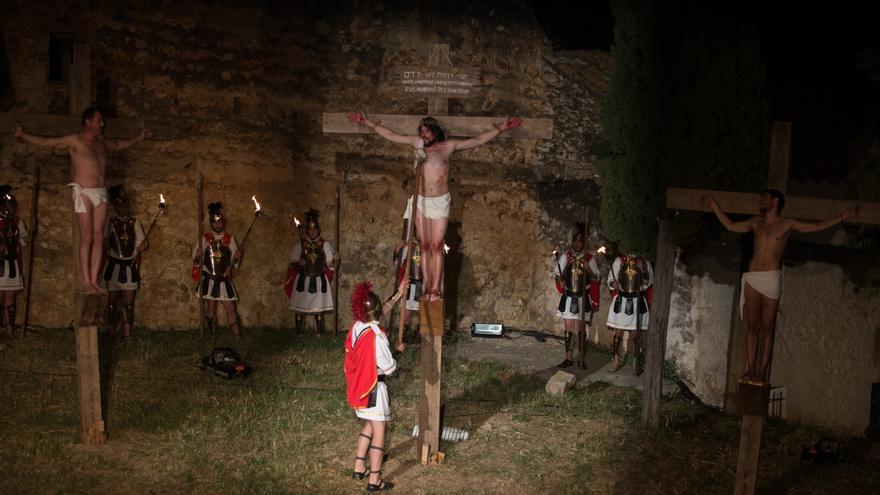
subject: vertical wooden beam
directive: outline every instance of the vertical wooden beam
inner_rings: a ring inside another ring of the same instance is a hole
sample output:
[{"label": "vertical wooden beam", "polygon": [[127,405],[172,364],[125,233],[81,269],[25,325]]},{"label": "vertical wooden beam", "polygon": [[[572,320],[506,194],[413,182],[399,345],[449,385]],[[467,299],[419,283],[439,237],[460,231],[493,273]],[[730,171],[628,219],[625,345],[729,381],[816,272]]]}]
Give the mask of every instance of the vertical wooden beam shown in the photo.
[{"label": "vertical wooden beam", "polygon": [[438,462],[442,456],[438,456],[440,435],[440,404],[443,324],[444,326],[443,299],[436,301],[422,301],[420,309],[421,366],[422,380],[422,388],[419,411],[419,436],[417,444],[417,451],[419,458],[423,464]]},{"label": "vertical wooden beam", "polygon": [[77,42],[73,47],[73,60],[70,77],[70,115],[79,116],[82,112],[92,104],[90,49],[89,44]]},{"label": "vertical wooden beam", "polygon": [[669,316],[671,292],[674,273],[675,251],[671,239],[671,223],[665,218],[660,221],[657,244],[657,256],[654,273],[654,291],[652,305],[650,312],[650,323],[646,334],[647,340],[646,372],[644,378],[642,409],[642,424],[654,428],[658,427],[660,401],[662,394],[662,378],[666,339]]},{"label": "vertical wooden beam", "polygon": [[766,384],[762,385],[740,384],[740,393],[743,409],[740,443],[738,453],[735,489],[734,495],[753,495],[756,488],[762,432],[768,405],[770,385]]},{"label": "vertical wooden beam", "polygon": [[791,122],[773,121],[768,178],[768,188],[779,190],[783,193],[786,193],[788,180],[788,175],[790,163],[791,129]]},{"label": "vertical wooden beam", "polygon": [[77,362],[77,379],[79,395],[81,426],[81,441],[85,444],[100,444],[106,442],[106,434],[102,414],[100,373],[97,326],[105,307],[106,297],[100,294],[87,294],[75,292],[75,308],[76,312],[75,331]]},{"label": "vertical wooden beam", "polygon": [[[197,201],[196,228],[197,237],[195,237],[197,246],[201,244],[204,209],[203,188],[203,177],[200,169],[198,170],[196,179]],[[205,311],[204,302],[201,297],[200,293],[200,289],[201,279],[196,290],[198,310],[200,337],[204,337],[205,331]]]},{"label": "vertical wooden beam", "polygon": [[[452,67],[451,60],[449,54],[449,45],[444,43],[432,43],[429,47],[429,54],[428,67]],[[427,114],[434,116],[448,114],[448,98],[430,97],[427,100]]]}]

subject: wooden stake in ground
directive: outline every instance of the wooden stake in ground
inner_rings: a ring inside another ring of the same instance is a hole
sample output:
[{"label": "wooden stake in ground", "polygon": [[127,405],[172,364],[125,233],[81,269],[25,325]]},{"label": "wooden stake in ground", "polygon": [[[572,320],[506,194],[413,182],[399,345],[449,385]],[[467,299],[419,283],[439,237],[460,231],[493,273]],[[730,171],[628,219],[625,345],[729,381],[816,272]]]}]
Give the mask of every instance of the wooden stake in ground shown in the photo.
[{"label": "wooden stake in ground", "polygon": [[[338,329],[339,297],[339,281],[341,262],[337,262],[334,271],[333,294],[334,298],[333,323],[333,337],[337,336]],[[335,238],[337,249],[337,253],[341,251],[340,228],[340,216],[341,201],[340,186],[336,185],[336,207]]]},{"label": "wooden stake in ground", "polygon": [[19,338],[23,338],[25,334],[29,321],[32,294],[33,264],[38,227],[37,214],[38,198],[40,183],[40,169],[38,165],[34,166],[34,179],[31,202],[30,215],[30,236],[28,250],[29,250],[27,271],[25,275],[26,281],[24,314],[23,319],[23,323],[19,331]]},{"label": "wooden stake in ground", "polygon": [[[196,241],[197,245],[201,245],[202,227],[204,218],[203,205],[203,178],[200,169],[197,173],[196,183],[197,197],[196,234],[197,232]],[[200,290],[201,278],[201,265],[199,268],[199,283],[196,290],[198,308],[200,336],[204,338],[205,330],[205,313],[204,302],[201,297]]]}]

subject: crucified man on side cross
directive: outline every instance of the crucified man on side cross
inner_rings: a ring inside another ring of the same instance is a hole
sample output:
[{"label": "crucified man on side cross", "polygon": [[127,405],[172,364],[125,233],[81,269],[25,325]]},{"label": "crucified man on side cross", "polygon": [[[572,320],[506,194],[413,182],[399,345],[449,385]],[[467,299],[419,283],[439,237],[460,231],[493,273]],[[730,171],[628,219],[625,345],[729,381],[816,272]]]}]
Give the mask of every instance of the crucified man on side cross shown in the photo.
[{"label": "crucified man on side cross", "polygon": [[436,119],[429,117],[422,119],[417,130],[417,135],[402,135],[382,126],[380,121],[374,122],[368,119],[364,113],[351,113],[347,116],[351,121],[368,127],[384,138],[395,143],[411,145],[415,150],[423,150],[427,157],[423,163],[422,182],[418,187],[419,194],[416,203],[415,226],[421,241],[423,261],[422,266],[425,290],[423,300],[434,301],[441,299],[440,286],[443,269],[443,241],[447,227],[451,200],[448,183],[449,169],[449,158],[454,151],[472,148],[485,144],[505,131],[522,125],[522,119],[506,117],[502,124],[492,124],[495,128],[471,138],[460,140],[446,138],[446,134]]},{"label": "crucified man on side cross", "polygon": [[152,132],[146,129],[142,130],[140,134],[130,139],[116,141],[105,139],[103,135],[104,122],[101,112],[90,106],[83,113],[81,118],[82,128],[78,133],[60,137],[45,137],[28,134],[19,127],[15,128],[15,136],[34,145],[66,150],[71,159],[72,183],[67,185],[73,190],[74,210],[77,216],[80,233],[79,260],[82,272],[83,288],[84,293],[107,293],[98,284],[98,274],[103,256],[103,240],[107,214],[106,166],[108,151],[116,151],[123,150],[151,136]]}]

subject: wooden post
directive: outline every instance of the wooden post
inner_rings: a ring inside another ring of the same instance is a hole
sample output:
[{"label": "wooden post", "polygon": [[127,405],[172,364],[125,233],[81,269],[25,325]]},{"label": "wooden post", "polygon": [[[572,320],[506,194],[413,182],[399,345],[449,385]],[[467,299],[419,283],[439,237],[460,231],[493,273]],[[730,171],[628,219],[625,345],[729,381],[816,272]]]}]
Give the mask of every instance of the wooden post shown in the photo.
[{"label": "wooden post", "polygon": [[657,255],[654,274],[654,290],[647,341],[646,371],[644,379],[644,388],[642,404],[642,424],[654,428],[658,427],[659,417],[659,407],[662,394],[662,379],[668,321],[675,260],[674,247],[671,240],[671,226],[669,220],[664,218],[660,221],[657,244]]},{"label": "wooden post", "polygon": [[738,452],[735,491],[734,495],[754,495],[757,482],[757,474],[762,434],[766,414],[768,407],[770,384],[756,385],[742,383],[740,387],[740,397],[743,409],[740,443]]},{"label": "wooden post", "polygon": [[87,108],[91,106],[92,100],[92,93],[90,72],[91,68],[90,59],[90,48],[88,44],[80,42],[76,42],[73,47],[73,61],[70,76],[70,114],[74,116],[79,116]]},{"label": "wooden post", "polygon": [[[203,177],[201,171],[198,169],[196,178],[197,200],[196,231],[196,245],[201,246],[203,218],[204,213],[203,210]],[[200,291],[201,279],[199,279],[199,284],[196,291],[198,308],[200,337],[204,337],[205,331],[205,311],[204,302],[201,297]],[[198,276],[201,277],[201,271]]]},{"label": "wooden post", "polygon": [[[429,54],[428,67],[443,67],[447,68],[453,66],[449,54],[449,45],[444,43],[432,43],[429,47]],[[427,97],[427,115],[448,115],[448,98],[436,97]]]},{"label": "wooden post", "polygon": [[443,299],[434,301],[422,301],[420,305],[421,370],[422,378],[422,390],[419,411],[419,436],[417,444],[417,451],[422,464],[435,463],[442,461],[442,455],[439,450],[440,430],[440,408],[442,345],[442,339],[444,328]]},{"label": "wooden post", "polygon": [[30,226],[28,252],[28,266],[26,274],[26,284],[25,303],[23,319],[23,323],[19,331],[19,338],[23,338],[29,323],[29,319],[32,297],[33,263],[38,226],[37,214],[38,198],[40,183],[40,169],[38,165],[34,166],[34,182],[32,192],[30,215]]}]

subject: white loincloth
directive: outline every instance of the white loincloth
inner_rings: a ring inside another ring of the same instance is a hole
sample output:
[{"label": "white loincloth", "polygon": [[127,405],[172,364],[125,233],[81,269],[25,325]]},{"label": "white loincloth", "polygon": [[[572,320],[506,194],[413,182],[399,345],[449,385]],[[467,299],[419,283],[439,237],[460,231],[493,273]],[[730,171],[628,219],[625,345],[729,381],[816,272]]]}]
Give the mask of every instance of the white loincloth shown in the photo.
[{"label": "white loincloth", "polygon": [[775,270],[773,271],[763,271],[747,272],[742,275],[740,299],[740,317],[743,318],[743,310],[745,301],[744,294],[745,283],[764,296],[771,299],[779,300],[781,295],[781,270]]},{"label": "white loincloth", "polygon": [[93,208],[108,201],[108,196],[106,188],[84,188],[76,183],[69,183],[68,186],[72,188],[72,192],[74,204],[74,213],[86,213],[87,211],[82,196],[84,195],[89,199],[92,204]]},{"label": "white loincloth", "polygon": [[420,299],[423,292],[422,281],[418,280],[413,280],[411,279],[408,292],[408,296],[406,302],[406,309],[413,311],[420,311]]},{"label": "white loincloth", "polygon": [[[448,218],[450,210],[451,196],[447,191],[444,195],[433,197],[418,196],[416,208],[423,212],[424,217],[428,219],[435,219],[444,217]],[[403,218],[407,219],[411,218],[412,208],[412,195],[407,202],[407,207]]]}]

